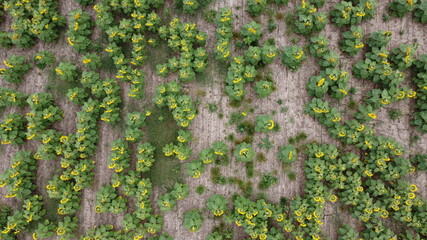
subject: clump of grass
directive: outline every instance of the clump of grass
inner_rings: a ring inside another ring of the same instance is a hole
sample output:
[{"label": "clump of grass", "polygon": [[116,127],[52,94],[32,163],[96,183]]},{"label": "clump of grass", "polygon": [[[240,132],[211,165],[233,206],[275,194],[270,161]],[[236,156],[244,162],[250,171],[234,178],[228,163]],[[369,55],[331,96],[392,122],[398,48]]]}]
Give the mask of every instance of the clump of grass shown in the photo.
[{"label": "clump of grass", "polygon": [[254,175],[254,163],[252,160],[251,162],[247,162],[245,165],[246,172],[246,176],[249,178],[252,178]]},{"label": "clump of grass", "polygon": [[237,126],[237,129],[239,132],[248,134],[249,136],[253,136],[255,132],[255,124],[253,122],[245,121],[241,123]]},{"label": "clump of grass", "polygon": [[296,136],[288,138],[288,143],[293,145],[305,140],[308,137],[306,133],[305,132],[301,132],[296,135]]},{"label": "clump of grass", "polygon": [[357,94],[358,89],[355,87],[351,87],[348,92],[349,94],[354,95],[356,92]]},{"label": "clump of grass", "polygon": [[208,108],[209,112],[213,113],[217,111],[218,110],[218,106],[216,104],[212,103],[207,103],[206,106]]},{"label": "clump of grass", "polygon": [[348,104],[348,108],[353,110],[356,109],[357,105],[357,103],[352,99],[351,98]]},{"label": "clump of grass", "polygon": [[388,115],[389,119],[394,120],[396,120],[403,116],[403,113],[398,109],[392,109],[388,111]]},{"label": "clump of grass", "polygon": [[161,151],[165,145],[176,141],[179,127],[173,118],[172,115],[167,108],[158,108],[156,107],[152,109],[152,114],[146,121],[146,126],[143,131],[146,133],[147,141],[151,143],[156,149],[154,156],[156,160],[150,170],[149,175],[151,178],[154,186],[170,186],[182,180],[181,167],[179,160],[167,158]]},{"label": "clump of grass", "polygon": [[228,124],[232,125],[240,123],[244,118],[244,117],[241,112],[233,112],[230,117]]},{"label": "clump of grass", "polygon": [[291,171],[287,173],[288,178],[292,181],[295,181],[296,179],[296,173],[292,171]]},{"label": "clump of grass", "polygon": [[205,191],[205,186],[201,185],[199,185],[196,189],[196,193],[200,195],[204,193]]},{"label": "clump of grass", "polygon": [[278,178],[272,174],[270,173],[268,173],[263,175],[260,182],[259,183],[258,187],[263,190],[265,190],[278,183]]},{"label": "clump of grass", "polygon": [[278,12],[277,14],[276,12],[275,18],[278,20],[283,20],[285,16],[284,13]]},{"label": "clump of grass", "polygon": [[227,183],[227,179],[223,176],[222,176],[220,172],[220,168],[219,167],[215,167],[211,169],[211,181],[216,184],[225,185]]},{"label": "clump of grass", "polygon": [[233,133],[229,134],[226,138],[226,140],[227,140],[231,142],[235,141],[235,137]]},{"label": "clump of grass", "polygon": [[409,146],[411,146],[420,140],[421,140],[421,137],[419,135],[416,135],[412,136],[409,140]]},{"label": "clump of grass", "polygon": [[256,157],[256,161],[260,162],[263,163],[261,162],[266,162],[267,160],[266,155],[265,157],[264,153],[258,152],[260,153],[257,153]]}]

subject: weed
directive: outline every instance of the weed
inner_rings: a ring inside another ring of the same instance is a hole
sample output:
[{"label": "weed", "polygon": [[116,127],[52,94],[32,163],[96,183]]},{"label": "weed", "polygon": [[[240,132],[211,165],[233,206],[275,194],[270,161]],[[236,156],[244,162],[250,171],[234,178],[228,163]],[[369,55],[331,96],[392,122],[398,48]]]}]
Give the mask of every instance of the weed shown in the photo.
[{"label": "weed", "polygon": [[196,189],[196,191],[195,189],[196,193],[200,195],[204,193],[205,191],[205,187],[203,185],[199,185]]},{"label": "weed", "polygon": [[394,120],[396,120],[404,115],[403,114],[399,109],[392,109],[388,111],[388,115],[389,119]]}]

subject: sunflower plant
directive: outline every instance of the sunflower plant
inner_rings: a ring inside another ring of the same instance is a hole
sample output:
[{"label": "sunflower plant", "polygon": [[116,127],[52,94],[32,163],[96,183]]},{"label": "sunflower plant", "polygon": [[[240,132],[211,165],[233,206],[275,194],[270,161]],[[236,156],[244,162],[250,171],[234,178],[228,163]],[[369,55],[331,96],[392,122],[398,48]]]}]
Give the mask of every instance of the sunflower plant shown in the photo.
[{"label": "sunflower plant", "polygon": [[307,57],[305,53],[301,47],[297,46],[293,45],[295,46],[286,46],[284,49],[282,56],[282,64],[289,68],[293,72],[297,71],[301,66],[303,61],[307,58]]},{"label": "sunflower plant", "polygon": [[236,158],[237,161],[244,162],[249,162],[253,161],[255,154],[255,152],[253,148],[250,144],[244,142],[236,146],[236,147],[233,153]]},{"label": "sunflower plant", "polygon": [[186,229],[192,232],[195,232],[199,230],[203,222],[203,219],[199,210],[197,209],[192,209],[184,213],[184,215],[183,224]]},{"label": "sunflower plant", "polygon": [[31,64],[30,64],[26,62],[26,58],[23,56],[19,56],[13,55],[8,59],[3,61],[3,62],[6,67],[7,68],[0,69],[0,76],[5,80],[8,82],[13,83],[20,83],[24,80],[23,77],[31,68]]}]

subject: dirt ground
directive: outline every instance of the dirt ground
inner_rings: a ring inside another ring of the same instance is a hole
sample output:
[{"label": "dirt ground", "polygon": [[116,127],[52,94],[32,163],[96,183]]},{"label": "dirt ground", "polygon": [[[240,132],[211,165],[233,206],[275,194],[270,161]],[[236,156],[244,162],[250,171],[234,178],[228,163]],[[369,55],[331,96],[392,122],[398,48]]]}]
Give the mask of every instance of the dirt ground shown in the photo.
[{"label": "dirt ground", "polygon": [[[313,141],[338,144],[317,121],[303,113],[305,103],[310,99],[305,90],[305,84],[309,77],[318,73],[319,69],[313,58],[309,58],[297,72],[291,72],[282,65],[280,59],[269,65],[278,89],[265,99],[258,99],[253,90],[248,88],[248,98],[252,99],[251,105],[255,110],[248,118],[277,111],[274,117],[281,127],[281,132],[268,135],[276,147],[267,152],[255,146],[258,152],[263,152],[267,158],[266,162],[255,164],[256,175],[251,180],[254,184],[254,194],[258,193],[257,184],[260,178],[260,173],[278,171],[279,184],[273,186],[265,192],[270,202],[278,203],[281,197],[292,198],[302,193],[304,182],[303,165],[304,157],[301,153],[297,162],[293,164],[292,169],[296,174],[296,181],[290,180],[282,170],[282,164],[277,158],[277,146],[288,144],[288,138],[304,131],[309,137],[305,142]],[[224,95],[224,73],[219,72],[214,68],[207,83],[195,82],[185,85],[191,95],[195,97],[201,92],[207,94],[201,100],[199,114],[190,127],[195,139],[191,144],[195,158],[202,149],[209,147],[214,141],[223,139],[233,132],[237,138],[243,137],[237,133],[234,126],[227,125],[231,113],[239,110],[229,106],[228,97]],[[205,201],[212,193],[223,194],[229,198],[233,193],[241,193],[235,185],[214,185],[210,179],[210,170],[212,166],[208,166],[204,174],[198,179],[189,178],[184,172],[186,183],[190,184],[190,197],[178,202],[175,210],[164,214],[165,224],[163,230],[178,240],[191,239],[204,239],[219,222],[204,214],[205,220],[199,232],[191,233],[182,227],[183,213],[192,208],[204,208]],[[120,227],[124,215],[98,214],[93,211],[98,188],[110,182],[111,171],[107,167],[107,157],[109,153],[109,143],[121,136],[121,132],[112,126],[101,123],[99,128],[100,138],[98,149],[94,157],[96,164],[94,185],[83,191],[81,209],[77,214],[80,226],[79,230],[83,232],[97,225],[110,224]],[[410,123],[412,117],[414,101],[406,100],[382,109],[372,124],[379,134],[392,137],[403,143],[408,150],[406,158],[417,153],[427,153],[427,135],[416,132]],[[419,44],[418,53],[427,53],[427,27],[414,22],[410,17],[382,22],[382,16],[385,11],[388,0],[382,0],[375,19],[362,23],[366,34],[380,30],[390,30],[394,33],[390,48],[395,47],[402,43],[412,43],[416,40]],[[48,44],[39,42],[32,48],[28,50],[13,49],[0,52],[0,60],[5,59],[14,54],[32,57],[39,50],[50,50],[62,61],[80,62],[80,56],[67,45],[63,33],[58,44]],[[24,82],[16,87],[1,80],[1,86],[11,87],[26,93],[44,92],[48,82],[48,70],[40,70],[34,67],[26,76]],[[326,208],[323,231],[332,239],[337,239],[337,226],[342,223],[357,224],[346,212],[342,212],[338,204],[328,204]],[[304,38],[287,32],[284,20],[278,21],[278,28],[270,33],[265,29],[269,18],[264,15],[259,18],[263,24],[265,33],[263,39],[274,38],[279,49],[292,44],[290,39],[295,38],[299,46],[304,46],[307,42]],[[226,6],[232,7],[235,15],[235,30],[239,29],[251,19],[245,10],[245,0],[217,0],[209,7],[216,10]],[[59,96],[55,101],[65,113],[64,120],[55,125],[55,129],[68,133],[75,131],[75,114],[80,108]],[[59,166],[59,161],[39,161],[37,173],[38,190],[47,198],[44,187],[51,176]],[[18,151],[23,149],[36,150],[37,144],[33,140],[22,146],[2,146],[0,150],[0,173],[9,166],[9,159]],[[161,78],[155,74],[155,70],[145,66],[143,71],[147,73],[145,90],[148,99],[154,95],[154,87],[161,82],[171,81],[175,77]],[[227,177],[236,176],[247,181],[244,164],[233,161],[230,166],[221,167],[221,173]],[[427,199],[427,173],[413,173],[408,179],[419,186],[421,196]],[[213,35],[216,25],[205,23],[200,15],[196,21],[200,29],[209,33],[208,49],[212,49],[215,41]],[[332,47],[339,52],[337,45],[341,30],[329,24],[323,32],[330,40]],[[360,100],[365,92],[374,86],[367,81],[358,80],[353,78],[349,84],[360,89],[353,99]],[[65,14],[80,7],[75,1],[60,0],[61,13]],[[387,109],[398,108],[405,114],[400,119],[392,121],[387,118]],[[343,68],[350,70],[352,64],[363,56],[359,54],[353,58],[346,58],[342,55]],[[212,113],[204,106],[208,103],[217,104],[224,117],[220,118],[217,113]],[[293,0],[288,5],[274,10],[285,14],[293,11],[295,4]],[[1,198],[0,201],[16,208],[21,204],[17,200]],[[329,11],[338,0],[326,2],[320,11]],[[28,109],[8,108],[3,115],[12,112],[25,113]],[[199,184],[206,187],[205,193],[199,195],[194,191]],[[9,16],[0,26],[3,31],[10,25],[11,20]],[[418,134],[422,138],[410,146],[410,138]],[[164,193],[164,189],[154,189],[154,199]],[[254,146],[258,143],[265,134],[255,134]],[[233,226],[237,233],[242,233],[243,229]],[[243,239],[243,234],[236,234],[235,239]],[[287,112],[281,112],[280,107],[288,107]],[[125,104],[133,101],[124,97]],[[284,101],[282,106],[276,102],[280,99]],[[84,8],[93,14],[93,8]],[[5,195],[4,189],[0,189],[0,195]],[[123,89],[124,94],[129,86],[125,85]],[[343,105],[340,110],[345,111],[347,106]],[[404,31],[404,35],[398,35],[399,31]],[[95,31],[95,38],[101,33]],[[28,236],[19,239],[32,239]],[[171,7],[171,0],[166,3]]]}]

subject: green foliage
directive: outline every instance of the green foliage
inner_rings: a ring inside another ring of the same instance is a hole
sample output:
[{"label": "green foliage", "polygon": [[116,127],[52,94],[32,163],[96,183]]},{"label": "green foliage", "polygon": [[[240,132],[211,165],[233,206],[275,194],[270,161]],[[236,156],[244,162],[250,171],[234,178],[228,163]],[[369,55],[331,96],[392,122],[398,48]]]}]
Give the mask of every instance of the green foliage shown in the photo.
[{"label": "green foliage", "polygon": [[203,185],[199,185],[196,189],[196,191],[195,189],[196,193],[200,195],[204,193],[205,191],[205,187]]},{"label": "green foliage", "polygon": [[274,85],[273,82],[267,81],[257,81],[255,85],[255,90],[258,96],[258,97],[263,98],[267,97],[272,93],[274,89]]},{"label": "green foliage", "polygon": [[60,62],[58,66],[55,69],[55,71],[58,77],[62,80],[64,80],[68,82],[74,82],[76,81],[78,76],[77,67],[74,65],[68,62]]},{"label": "green foliage", "polygon": [[366,42],[370,48],[381,48],[387,46],[388,44],[391,40],[392,32],[390,31],[376,31],[378,32],[371,33],[369,37]]},{"label": "green foliage", "polygon": [[95,212],[99,213],[106,212],[112,212],[110,213],[118,214],[124,212],[127,208],[126,204],[127,200],[119,195],[117,189],[112,186],[108,185],[100,188],[97,194]]},{"label": "green foliage", "polygon": [[309,51],[311,55],[318,58],[322,56],[326,53],[329,52],[329,46],[328,48],[329,40],[330,39],[326,38],[322,33],[321,35],[312,37],[310,39],[310,43],[308,46]]},{"label": "green foliage", "polygon": [[411,160],[415,165],[417,169],[417,170],[422,171],[427,171],[427,154],[416,154]]},{"label": "green foliage", "polygon": [[0,205],[0,228],[3,229],[6,227],[7,222],[7,218],[11,215],[12,211],[12,208],[10,206],[4,205],[2,202]]},{"label": "green foliage", "polygon": [[67,95],[66,95],[69,100],[75,104],[78,104],[83,105],[86,100],[88,96],[88,94],[85,90],[85,89],[76,87],[78,88],[74,88],[68,89]]},{"label": "green foliage", "polygon": [[3,107],[15,106],[22,107],[26,105],[27,95],[21,92],[11,89],[0,87],[0,109],[5,108]]},{"label": "green foliage", "polygon": [[81,9],[76,9],[76,10],[69,12],[69,25],[67,33],[66,32],[68,42],[71,46],[73,48],[77,51],[81,53],[87,50],[90,45],[92,41],[91,42],[90,36],[92,32],[92,28],[94,24],[88,12],[84,11]]},{"label": "green foliage", "polygon": [[258,132],[268,133],[274,131],[278,127],[276,123],[274,122],[272,117],[269,115],[260,115],[256,117],[255,118],[255,131]]},{"label": "green foliage", "polygon": [[19,145],[23,144],[25,139],[26,139],[26,132],[25,134],[27,120],[20,114],[16,113],[10,113],[12,114],[8,114],[2,122],[0,122],[0,136],[1,144],[11,144]]},{"label": "green foliage", "polygon": [[298,158],[297,152],[294,146],[292,145],[285,145],[287,146],[282,146],[279,148],[278,157],[282,162],[287,164],[295,162]]},{"label": "green foliage", "polygon": [[8,59],[3,61],[4,65],[6,65],[6,69],[0,69],[0,76],[5,80],[8,82],[13,83],[21,83],[23,80],[23,76],[30,70],[31,66],[32,65],[26,62],[26,58],[23,56],[19,56],[13,55]]},{"label": "green foliage", "polygon": [[227,210],[227,201],[225,197],[221,195],[213,194],[206,202],[206,206],[211,213],[213,213],[213,215],[218,217],[223,215]]},{"label": "green foliage", "polygon": [[255,152],[253,148],[250,144],[244,142],[236,146],[236,147],[233,153],[237,160],[241,162],[249,162],[253,161],[255,154]]},{"label": "green foliage", "polygon": [[182,94],[181,90],[182,86],[177,82],[170,82],[166,84],[159,84],[156,88],[156,95],[153,100],[159,108],[167,105],[173,116],[178,125],[184,127],[188,127],[195,117],[197,113],[196,112],[194,104],[190,96]]},{"label": "green foliage", "polygon": [[262,35],[261,24],[256,23],[256,22],[253,21],[244,25],[241,31],[242,37],[243,35],[243,40],[245,44],[249,45],[253,43],[258,41]]},{"label": "green foliage", "polygon": [[416,7],[414,11],[414,17],[415,21],[417,21],[423,24],[427,23],[427,1],[421,1]]},{"label": "green foliage", "polygon": [[376,13],[376,10],[379,3],[375,0],[363,0],[361,1],[353,1],[357,4],[354,5],[351,1],[342,1],[334,5],[334,9],[330,13],[332,22],[339,27],[347,25],[354,25],[359,23],[366,19],[368,20],[373,18]]},{"label": "green foliage", "polygon": [[356,55],[364,46],[362,39],[363,41],[364,32],[362,28],[361,27],[351,26],[350,31],[343,32],[342,37],[343,35],[343,38],[340,43],[340,47],[341,51],[345,52],[351,56]]},{"label": "green foliage", "polygon": [[195,232],[199,230],[203,222],[203,219],[198,209],[192,209],[184,213],[184,217],[183,224],[186,229],[192,232]]},{"label": "green foliage", "polygon": [[319,66],[326,69],[327,68],[335,68],[339,63],[339,54],[334,51],[330,51],[325,54],[324,53],[318,61]]},{"label": "green foliage", "polygon": [[295,46],[286,46],[282,55],[282,64],[289,68],[293,72],[297,71],[301,66],[303,61],[307,58],[306,54],[305,53],[301,47],[297,46],[293,45]]},{"label": "green foliage", "polygon": [[267,189],[273,185],[277,184],[278,182],[278,178],[271,174],[271,173],[267,173],[263,175],[259,183],[259,188],[264,190]]},{"label": "green foliage", "polygon": [[28,198],[31,194],[35,186],[32,182],[35,177],[36,161],[32,156],[31,152],[25,151],[20,151],[13,156],[11,160],[11,167],[6,170],[3,175],[0,176],[0,186],[6,186],[9,193],[5,197],[10,198],[16,197],[19,199],[24,199]]},{"label": "green foliage", "polygon": [[93,71],[97,69],[101,66],[101,59],[99,55],[95,53],[89,53],[83,55],[81,60],[84,66],[92,70]]},{"label": "green foliage", "polygon": [[412,65],[415,59],[415,54],[417,50],[418,46],[414,44],[410,45],[406,44],[401,44],[398,48],[394,48],[390,57],[391,61],[395,64],[397,69],[402,71],[406,69]]},{"label": "green foliage", "polygon": [[35,37],[45,42],[52,42],[59,37],[59,28],[65,25],[65,19],[58,13],[58,2],[54,1],[30,1],[28,2],[15,4],[14,2],[4,2],[4,9],[12,15],[13,19],[12,28],[13,32],[10,33],[10,37],[13,43],[14,44],[21,48],[28,48],[35,44]]},{"label": "green foliage", "polygon": [[344,240],[348,240],[359,239],[359,233],[354,230],[350,225],[343,225],[342,227],[338,229],[338,234],[339,232],[340,239]]},{"label": "green foliage", "polygon": [[80,5],[85,6],[90,5],[94,3],[94,0],[76,0]]},{"label": "green foliage", "polygon": [[265,11],[266,6],[267,4],[267,0],[248,0],[246,3],[246,7],[248,12],[249,12],[251,16],[258,16]]},{"label": "green foliage", "polygon": [[182,8],[184,11],[185,12],[189,14],[196,14],[196,10],[198,9],[200,5],[198,1],[199,0],[182,0]]},{"label": "green foliage", "polygon": [[58,222],[58,224],[56,230],[56,234],[58,238],[63,239],[72,239],[76,235],[75,231],[76,232],[78,228],[78,220],[76,217],[72,217],[66,216],[63,220],[63,221]]},{"label": "green foliage", "polygon": [[39,51],[34,58],[35,63],[38,68],[40,69],[44,69],[48,66],[52,66],[55,63],[56,59],[54,55],[49,51],[45,51],[41,50],[43,51]]},{"label": "green foliage", "polygon": [[391,2],[388,5],[390,15],[395,17],[402,18],[408,14],[410,12],[414,10],[418,1],[419,0],[395,0]]},{"label": "green foliage", "polygon": [[164,212],[170,211],[174,208],[176,204],[176,200],[174,199],[170,193],[167,193],[159,197],[159,200],[157,200],[157,203],[161,211]]},{"label": "green foliage", "polygon": [[[145,126],[145,121],[147,114],[143,114],[139,112],[132,112],[127,114],[126,121],[125,139],[128,141],[133,142],[137,142],[141,140],[143,136],[143,132],[141,130],[142,127]],[[146,151],[148,152],[152,151],[152,147],[149,143],[145,145],[141,145],[139,150],[142,153]],[[144,157],[148,157],[146,154]],[[140,156],[142,158],[143,158],[141,154]]]},{"label": "green foliage", "polygon": [[293,31],[298,34],[309,35],[315,32],[319,32],[324,29],[328,21],[327,14],[324,12],[318,12],[316,7],[307,1],[301,1],[301,5],[297,5],[295,11],[294,16],[293,14],[291,22],[293,29]]},{"label": "green foliage", "polygon": [[391,120],[395,120],[403,116],[403,113],[398,109],[391,109],[390,111],[389,109],[388,116]]},{"label": "green foliage", "polygon": [[9,35],[9,33],[2,31],[0,31],[0,47],[7,48],[13,47],[12,46],[13,44],[11,39]]}]

